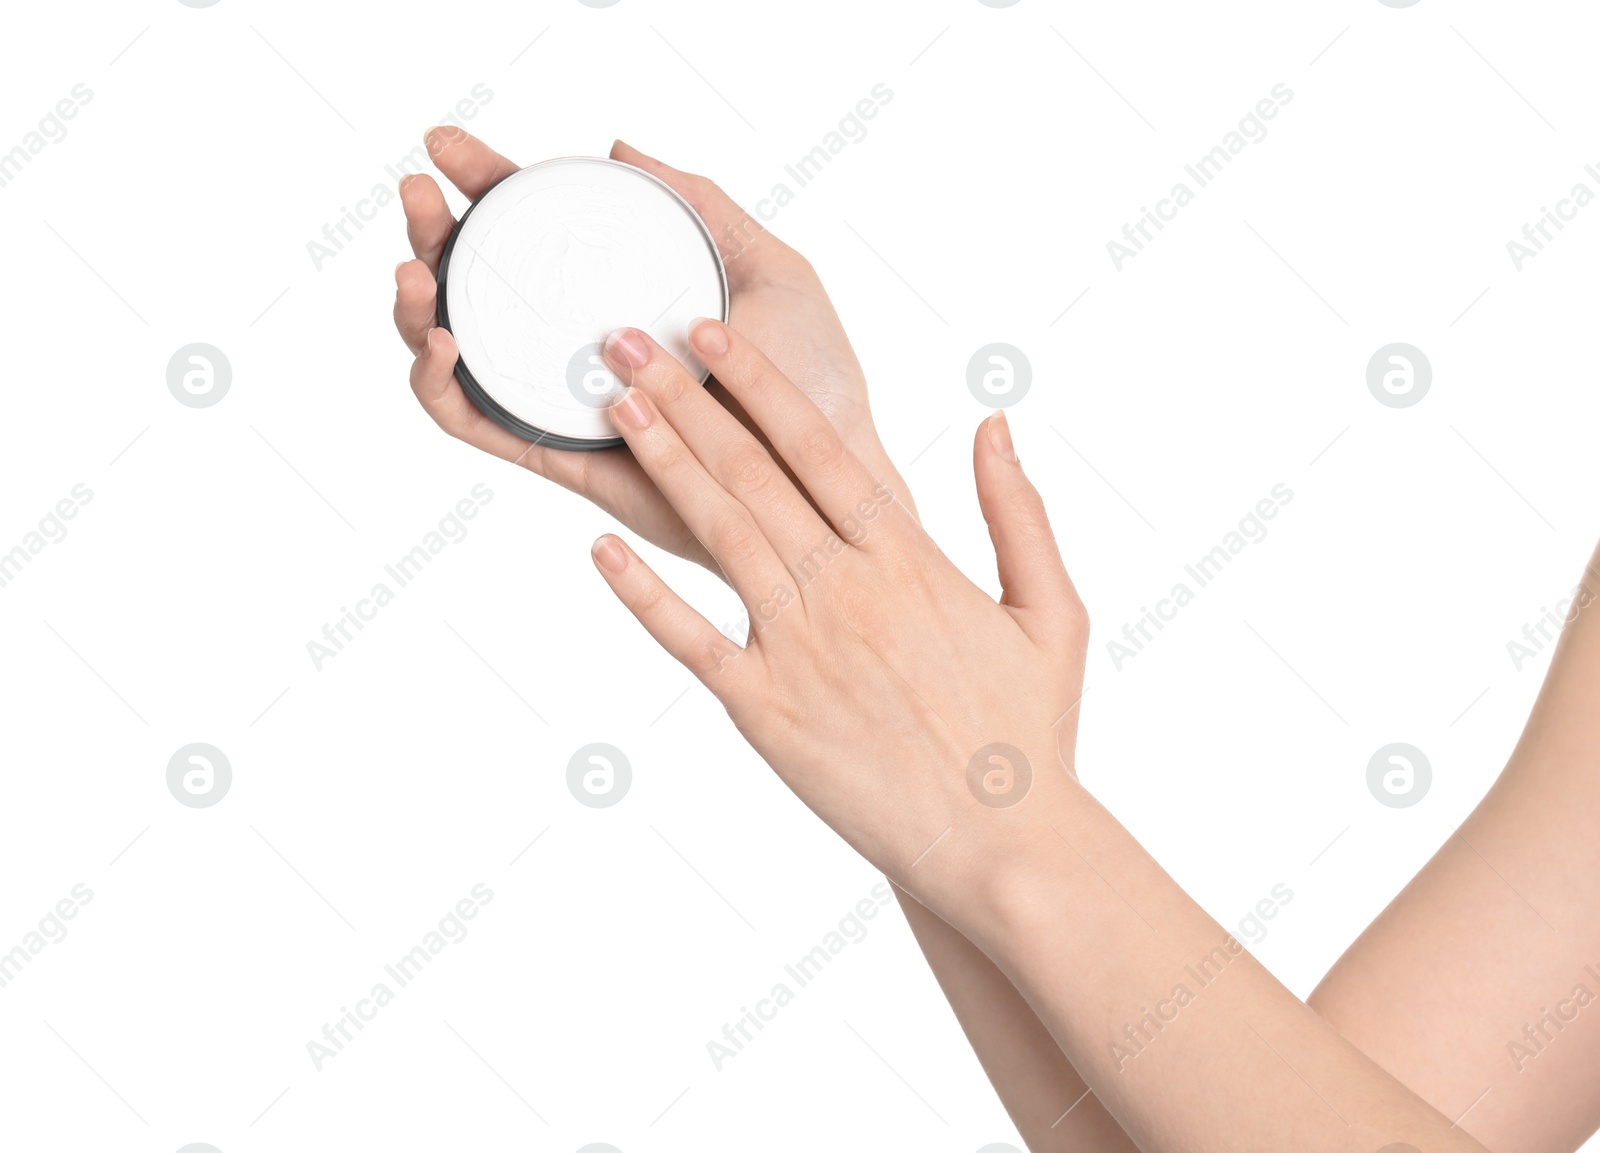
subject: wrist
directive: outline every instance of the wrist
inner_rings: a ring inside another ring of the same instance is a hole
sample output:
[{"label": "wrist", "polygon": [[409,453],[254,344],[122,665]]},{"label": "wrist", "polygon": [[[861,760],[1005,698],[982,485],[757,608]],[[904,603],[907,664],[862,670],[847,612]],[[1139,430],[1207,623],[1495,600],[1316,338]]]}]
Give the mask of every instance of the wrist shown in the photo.
[{"label": "wrist", "polygon": [[1058,769],[1042,780],[1036,779],[1027,796],[1010,807],[985,807],[953,825],[907,873],[902,886],[997,961],[1018,941],[1035,938],[1045,926],[1059,920],[1062,908],[1070,908],[1074,889],[1095,873],[1073,846],[1083,838],[1080,834],[1104,812],[1071,773]]},{"label": "wrist", "polygon": [[1074,890],[1086,870],[1085,861],[1073,848],[1075,826],[1089,795],[1073,780],[1076,797],[1061,797],[1034,815],[1036,819],[1008,839],[990,868],[975,880],[969,937],[1004,968],[1020,960],[1019,950],[1028,943],[1044,938],[1072,906]]}]

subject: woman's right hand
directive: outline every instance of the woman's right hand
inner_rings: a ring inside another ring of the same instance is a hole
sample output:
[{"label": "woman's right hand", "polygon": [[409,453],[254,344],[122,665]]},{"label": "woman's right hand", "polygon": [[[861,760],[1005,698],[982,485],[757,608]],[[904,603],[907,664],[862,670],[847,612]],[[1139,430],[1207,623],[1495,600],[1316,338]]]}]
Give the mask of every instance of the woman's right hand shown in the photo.
[{"label": "woman's right hand", "polygon": [[[682,173],[617,141],[610,158],[636,166],[663,181],[691,204],[718,242],[729,276],[731,322],[769,352],[773,361],[824,412],[854,454],[909,505],[905,484],[883,450],[871,418],[864,374],[818,277],[805,258],[774,237],[707,178]],[[394,317],[400,335],[416,357],[410,376],[412,388],[425,410],[446,433],[520,466],[586,497],[646,540],[718,571],[707,552],[624,447],[592,451],[565,451],[527,442],[488,419],[469,401],[454,375],[458,352],[450,333],[436,326],[436,275],[441,255],[455,223],[438,184],[427,174],[404,177],[399,186],[414,258],[397,266]],[[473,201],[520,166],[457,127],[437,127],[428,132],[425,145],[437,169]],[[749,427],[748,418],[713,379],[706,388]]]}]

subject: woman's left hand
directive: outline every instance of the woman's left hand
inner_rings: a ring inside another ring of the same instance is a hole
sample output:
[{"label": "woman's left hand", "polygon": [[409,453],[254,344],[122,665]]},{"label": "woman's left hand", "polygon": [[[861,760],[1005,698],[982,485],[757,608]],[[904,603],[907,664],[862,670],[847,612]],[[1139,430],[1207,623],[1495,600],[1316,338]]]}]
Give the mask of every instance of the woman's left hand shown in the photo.
[{"label": "woman's left hand", "polygon": [[[1039,495],[1020,469],[1004,417],[997,412],[977,432],[974,459],[980,502],[995,548],[1004,595],[998,604],[954,568],[884,481],[853,455],[824,414],[751,343],[727,325],[703,319],[690,332],[694,350],[765,434],[771,453],[668,354],[639,329],[622,330],[606,342],[606,357],[631,390],[611,409],[612,421],[645,471],[725,572],[749,613],[752,630],[741,650],[668,587],[626,544],[610,534],[595,542],[594,559],[608,583],[654,638],[716,693],[743,734],[805,803],[890,878],[941,912],[953,913],[945,900],[1000,857],[1017,833],[1048,827],[1046,796],[1077,791],[1069,775],[1087,640],[1087,618],[1059,556]],[[805,486],[800,492],[774,456]]]}]

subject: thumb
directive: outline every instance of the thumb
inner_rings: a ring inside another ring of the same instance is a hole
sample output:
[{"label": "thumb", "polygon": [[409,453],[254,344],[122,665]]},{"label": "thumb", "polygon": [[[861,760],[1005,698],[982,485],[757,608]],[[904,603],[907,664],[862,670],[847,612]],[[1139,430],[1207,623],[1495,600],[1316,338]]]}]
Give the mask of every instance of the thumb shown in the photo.
[{"label": "thumb", "polygon": [[725,263],[731,287],[737,288],[750,282],[752,277],[771,270],[784,260],[799,261],[799,255],[767,231],[757,219],[740,206],[709,178],[680,171],[634,148],[621,140],[615,140],[609,158],[643,170],[667,185],[687,201],[706,225]]},{"label": "thumb", "polygon": [[979,502],[993,542],[1003,594],[1001,602],[1035,640],[1059,639],[1083,617],[1083,607],[1063,563],[1039,493],[1025,475],[1015,453],[1005,415],[999,409],[979,426],[974,443],[974,466]]}]

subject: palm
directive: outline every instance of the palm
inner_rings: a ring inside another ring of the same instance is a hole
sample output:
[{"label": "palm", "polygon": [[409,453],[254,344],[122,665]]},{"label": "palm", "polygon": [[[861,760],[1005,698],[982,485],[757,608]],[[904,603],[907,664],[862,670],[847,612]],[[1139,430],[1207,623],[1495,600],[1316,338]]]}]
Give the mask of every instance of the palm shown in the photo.
[{"label": "palm", "polygon": [[[733,295],[730,304],[730,324],[767,352],[774,364],[822,410],[852,449],[869,455],[877,450],[877,439],[868,407],[866,383],[858,361],[820,281],[808,267],[788,281],[757,283]],[[713,380],[714,390],[726,406],[738,413],[738,405]]]}]

